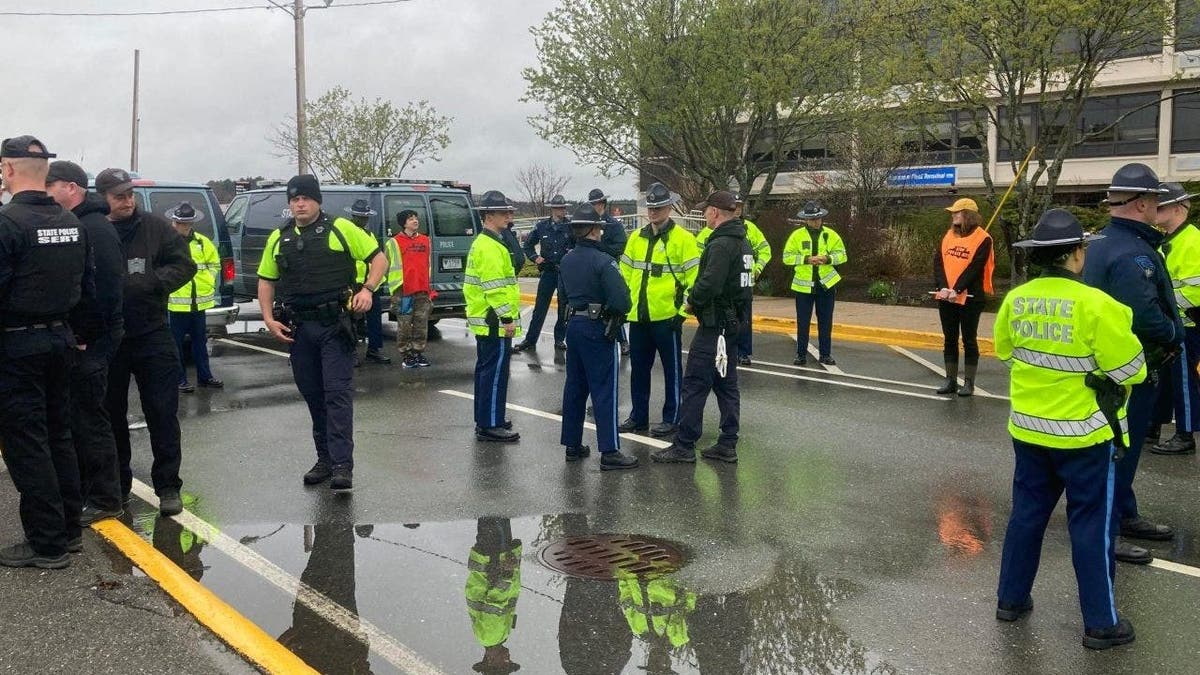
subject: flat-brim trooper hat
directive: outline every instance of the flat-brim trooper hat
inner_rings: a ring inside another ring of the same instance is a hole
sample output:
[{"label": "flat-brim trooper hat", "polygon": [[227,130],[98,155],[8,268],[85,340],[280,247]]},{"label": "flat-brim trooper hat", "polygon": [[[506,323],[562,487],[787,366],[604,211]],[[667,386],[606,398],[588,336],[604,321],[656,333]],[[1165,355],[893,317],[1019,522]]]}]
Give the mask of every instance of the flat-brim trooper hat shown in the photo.
[{"label": "flat-brim trooper hat", "polygon": [[824,219],[829,214],[828,210],[823,208],[817,201],[808,201],[802,209],[793,217],[788,219],[791,222],[803,222],[803,221]]},{"label": "flat-brim trooper hat", "polygon": [[602,202],[607,202],[611,197],[602,190],[597,188],[590,191],[587,198],[587,202],[590,204],[594,204]]},{"label": "flat-brim trooper hat", "polygon": [[550,208],[560,208],[565,209],[570,206],[563,195],[559,194],[552,197],[545,205]]},{"label": "flat-brim trooper hat", "polygon": [[644,203],[645,208],[659,208],[668,207],[678,203],[681,199],[680,195],[669,190],[666,186],[659,182],[655,182],[648,187]]},{"label": "flat-brim trooper hat", "polygon": [[510,203],[502,192],[494,190],[484,193],[475,209],[482,212],[502,212],[506,211],[510,212],[515,211],[515,207]]},{"label": "flat-brim trooper hat", "polygon": [[[1114,175],[1110,185],[1107,190],[1110,197],[1107,201],[1110,206],[1121,206],[1146,194],[1163,195],[1168,191],[1163,188],[1156,173],[1148,166],[1142,163],[1130,163],[1121,167]],[[1114,193],[1134,195],[1125,201],[1116,202],[1112,201],[1110,196]]]},{"label": "flat-brim trooper hat", "polygon": [[164,214],[165,218],[172,222],[190,223],[195,222],[203,218],[204,214],[196,209],[188,202],[184,201],[168,210]]},{"label": "flat-brim trooper hat", "polygon": [[1192,193],[1188,193],[1180,183],[1160,183],[1160,187],[1167,190],[1160,199],[1157,206],[1161,207],[1185,202],[1189,202],[1198,195]]},{"label": "flat-brim trooper hat", "polygon": [[1084,231],[1081,223],[1070,211],[1060,208],[1054,208],[1043,213],[1034,228],[1029,239],[1014,243],[1013,247],[1026,248],[1034,248],[1058,246],[1065,246],[1084,243],[1104,238],[1104,235],[1088,233]]},{"label": "flat-brim trooper hat", "polygon": [[378,213],[371,208],[367,200],[363,199],[358,199],[350,206],[343,209],[346,212],[353,216],[366,217],[374,216]]},{"label": "flat-brim trooper hat", "polygon": [[602,216],[596,214],[594,208],[589,204],[579,204],[571,215],[569,224],[572,229],[590,229],[594,227],[601,227],[606,224]]}]

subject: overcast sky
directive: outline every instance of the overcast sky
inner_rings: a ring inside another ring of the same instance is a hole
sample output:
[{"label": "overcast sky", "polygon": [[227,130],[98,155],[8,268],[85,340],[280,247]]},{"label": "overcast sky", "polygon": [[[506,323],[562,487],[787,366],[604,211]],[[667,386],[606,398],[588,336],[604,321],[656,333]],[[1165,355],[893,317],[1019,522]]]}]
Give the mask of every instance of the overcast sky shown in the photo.
[{"label": "overcast sky", "polygon": [[[264,9],[208,14],[100,18],[0,16],[4,30],[0,132],[5,136],[34,133],[62,158],[80,162],[91,174],[110,166],[129,167],[133,49],[141,49],[139,172],[150,178],[196,181],[250,175],[286,178],[294,173],[294,163],[276,156],[268,135],[295,110],[292,17],[260,0],[0,0],[0,12],[131,11],[263,5]],[[310,101],[339,83],[358,96],[383,97],[401,105],[410,100],[428,99],[440,113],[454,117],[443,161],[420,166],[405,177],[461,179],[471,183],[477,193],[494,187],[520,199],[514,171],[532,162],[545,163],[572,177],[567,198],[578,198],[598,186],[622,197],[633,197],[633,176],[602,179],[592,167],[579,165],[571,152],[542,141],[525,120],[537,108],[519,101],[526,89],[521,70],[538,58],[528,27],[539,22],[561,0],[413,0],[392,5],[337,8],[354,0],[335,0],[331,9],[311,9],[306,20],[307,93]]]}]

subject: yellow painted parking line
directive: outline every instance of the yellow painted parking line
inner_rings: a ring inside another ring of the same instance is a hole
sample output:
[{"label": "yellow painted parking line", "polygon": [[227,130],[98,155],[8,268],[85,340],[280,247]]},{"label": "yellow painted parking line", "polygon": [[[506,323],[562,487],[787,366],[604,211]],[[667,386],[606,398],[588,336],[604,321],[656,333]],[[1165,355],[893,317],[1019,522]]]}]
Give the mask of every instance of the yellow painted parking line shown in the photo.
[{"label": "yellow painted parking line", "polygon": [[199,583],[150,544],[118,520],[108,519],[93,524],[92,528],[114,546],[202,624],[238,653],[268,673],[313,673],[317,672],[256,625]]}]

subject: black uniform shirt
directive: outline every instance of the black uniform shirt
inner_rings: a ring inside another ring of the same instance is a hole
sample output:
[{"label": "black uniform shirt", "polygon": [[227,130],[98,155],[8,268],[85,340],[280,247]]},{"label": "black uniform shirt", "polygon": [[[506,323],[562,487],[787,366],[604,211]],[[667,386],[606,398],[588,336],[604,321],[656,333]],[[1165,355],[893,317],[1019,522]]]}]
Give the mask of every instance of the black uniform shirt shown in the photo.
[{"label": "black uniform shirt", "polygon": [[629,289],[622,276],[615,260],[606,253],[600,242],[584,239],[578,241],[575,248],[563,258],[559,281],[560,297],[565,297],[569,307],[584,311],[589,304],[603,304],[610,312],[625,315],[632,309],[632,302]]}]

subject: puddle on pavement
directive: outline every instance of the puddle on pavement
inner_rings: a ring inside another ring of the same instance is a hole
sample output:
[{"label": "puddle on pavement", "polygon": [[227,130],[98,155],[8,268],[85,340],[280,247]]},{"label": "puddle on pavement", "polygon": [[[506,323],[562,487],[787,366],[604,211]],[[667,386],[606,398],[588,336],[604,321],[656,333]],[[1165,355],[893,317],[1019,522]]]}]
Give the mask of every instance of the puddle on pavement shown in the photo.
[{"label": "puddle on pavement", "polygon": [[[356,616],[339,628],[311,607],[288,596],[193,533],[141,504],[132,517],[133,527],[154,546],[319,671],[330,673],[389,673],[401,670],[384,656],[389,649],[371,649],[372,633],[358,621],[358,616],[446,673],[510,673],[517,667],[528,673],[894,673],[895,669],[853,639],[830,616],[838,603],[860,592],[850,581],[821,575],[801,560],[779,558],[747,588],[716,577],[731,572],[713,561],[653,580],[595,581],[565,577],[542,566],[536,555],[552,539],[591,533],[585,514],[428,523],[282,525],[267,523],[223,527],[224,533],[265,557]],[[202,503],[188,506],[203,518]]]}]

